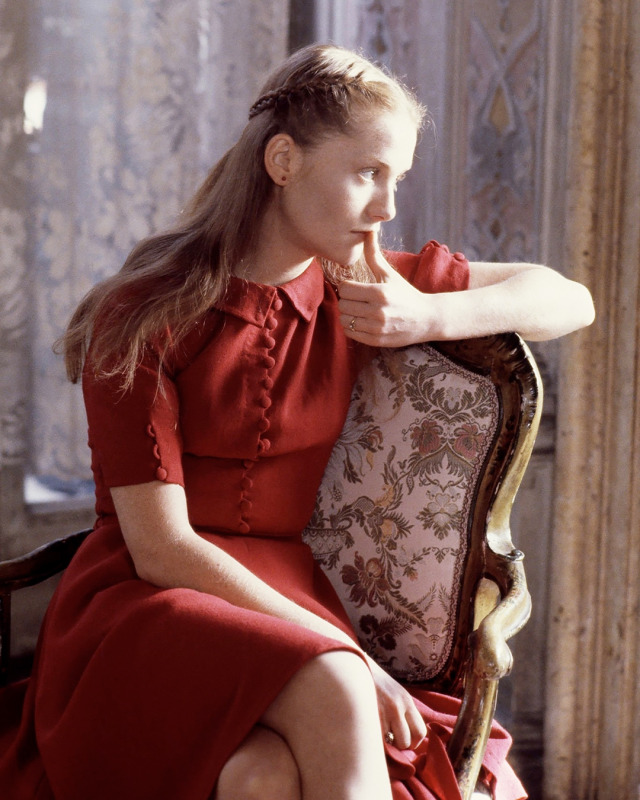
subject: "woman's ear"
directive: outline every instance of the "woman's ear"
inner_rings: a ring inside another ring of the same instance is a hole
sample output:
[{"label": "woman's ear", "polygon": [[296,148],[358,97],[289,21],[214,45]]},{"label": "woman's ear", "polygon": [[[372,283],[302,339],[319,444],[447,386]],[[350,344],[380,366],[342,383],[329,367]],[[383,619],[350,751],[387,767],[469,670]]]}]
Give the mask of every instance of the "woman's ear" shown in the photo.
[{"label": "woman's ear", "polygon": [[265,167],[267,172],[277,186],[286,186],[296,174],[301,163],[301,149],[289,134],[280,133],[273,136],[268,142],[265,149],[264,160]]}]

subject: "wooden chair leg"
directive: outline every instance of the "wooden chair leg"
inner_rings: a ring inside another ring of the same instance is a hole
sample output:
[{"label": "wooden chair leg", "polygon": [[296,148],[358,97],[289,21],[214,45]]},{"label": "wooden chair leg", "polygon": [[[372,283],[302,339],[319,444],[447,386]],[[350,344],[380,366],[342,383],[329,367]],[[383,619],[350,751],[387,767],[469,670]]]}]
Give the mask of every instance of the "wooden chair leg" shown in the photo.
[{"label": "wooden chair leg", "polygon": [[470,800],[475,790],[491,728],[497,700],[498,681],[484,678],[473,672],[469,675],[462,702],[461,709],[448,746],[448,751],[459,785],[463,800]]}]

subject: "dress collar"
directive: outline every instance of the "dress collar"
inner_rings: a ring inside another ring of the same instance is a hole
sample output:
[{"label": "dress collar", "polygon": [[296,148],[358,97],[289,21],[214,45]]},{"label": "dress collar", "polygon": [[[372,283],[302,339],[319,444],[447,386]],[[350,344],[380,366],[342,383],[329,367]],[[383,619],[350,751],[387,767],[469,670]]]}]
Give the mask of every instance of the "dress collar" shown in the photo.
[{"label": "dress collar", "polygon": [[215,306],[219,309],[260,327],[264,325],[265,318],[275,299],[278,295],[286,297],[294,308],[305,321],[309,322],[324,298],[325,283],[324,274],[319,263],[315,259],[304,272],[285,284],[278,286],[254,283],[231,275],[227,290],[224,296]]}]

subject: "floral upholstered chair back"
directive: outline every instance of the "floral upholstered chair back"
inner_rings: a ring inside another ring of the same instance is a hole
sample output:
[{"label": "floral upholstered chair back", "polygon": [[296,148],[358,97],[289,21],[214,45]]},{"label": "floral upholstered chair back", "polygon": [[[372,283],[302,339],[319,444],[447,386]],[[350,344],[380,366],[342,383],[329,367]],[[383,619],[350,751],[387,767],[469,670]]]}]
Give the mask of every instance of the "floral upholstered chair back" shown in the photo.
[{"label": "floral upholstered chair back", "polygon": [[[362,371],[353,392],[348,417],[324,475],[313,516],[303,536],[340,596],[364,649],[399,680],[448,691],[460,683],[465,644],[473,625],[473,591],[486,572],[488,524],[494,503],[516,453],[522,403],[513,393],[513,373],[526,374],[530,367],[523,343],[515,334],[463,342],[418,345],[380,352]],[[507,501],[507,517],[517,484]]]}]

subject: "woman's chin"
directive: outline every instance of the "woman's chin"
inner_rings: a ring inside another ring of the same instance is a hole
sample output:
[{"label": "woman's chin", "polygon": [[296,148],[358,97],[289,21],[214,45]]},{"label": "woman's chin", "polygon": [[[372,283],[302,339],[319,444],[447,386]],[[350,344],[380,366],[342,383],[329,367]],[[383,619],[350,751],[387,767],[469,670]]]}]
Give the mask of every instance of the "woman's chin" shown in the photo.
[{"label": "woman's chin", "polygon": [[356,264],[363,255],[363,245],[359,244],[357,246],[347,249],[340,253],[336,252],[329,255],[323,256],[328,260],[332,261],[344,267],[350,267]]}]

